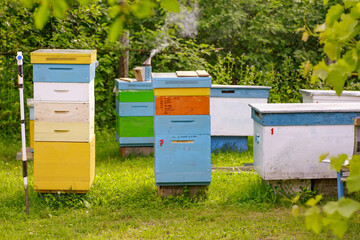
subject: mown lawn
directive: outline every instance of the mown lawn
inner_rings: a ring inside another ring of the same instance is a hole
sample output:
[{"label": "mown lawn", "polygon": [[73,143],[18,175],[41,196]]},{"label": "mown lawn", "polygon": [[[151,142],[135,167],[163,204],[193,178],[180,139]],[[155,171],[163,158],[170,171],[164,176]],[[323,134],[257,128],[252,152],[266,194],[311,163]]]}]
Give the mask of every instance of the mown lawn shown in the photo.
[{"label": "mown lawn", "polygon": [[[271,188],[263,184],[259,176],[254,172],[229,173],[223,172],[213,172],[207,199],[192,200],[187,196],[163,199],[157,195],[153,171],[154,157],[137,157],[121,158],[118,147],[111,130],[97,133],[97,142],[96,177],[91,191],[85,195],[67,194],[39,196],[32,188],[33,162],[29,162],[30,190],[30,216],[25,214],[21,161],[15,161],[16,152],[22,147],[19,140],[15,144],[11,138],[0,140],[0,239],[136,239],[140,238],[149,239],[253,239],[336,239],[329,230],[317,235],[306,230],[303,217],[295,218],[291,215],[291,207],[288,201],[283,200],[283,196],[274,195]],[[212,154],[213,166],[239,166],[252,161],[252,151],[241,154],[227,153]],[[360,239],[360,227],[358,223],[352,223],[344,239]]]}]

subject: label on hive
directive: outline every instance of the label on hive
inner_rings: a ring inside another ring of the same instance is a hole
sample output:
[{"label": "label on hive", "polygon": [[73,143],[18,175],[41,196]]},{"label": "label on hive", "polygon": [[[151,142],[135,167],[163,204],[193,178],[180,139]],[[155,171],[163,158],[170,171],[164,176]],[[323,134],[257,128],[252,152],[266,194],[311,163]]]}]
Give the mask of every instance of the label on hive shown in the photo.
[{"label": "label on hive", "polygon": [[156,115],[209,115],[209,96],[161,96],[155,98]]}]

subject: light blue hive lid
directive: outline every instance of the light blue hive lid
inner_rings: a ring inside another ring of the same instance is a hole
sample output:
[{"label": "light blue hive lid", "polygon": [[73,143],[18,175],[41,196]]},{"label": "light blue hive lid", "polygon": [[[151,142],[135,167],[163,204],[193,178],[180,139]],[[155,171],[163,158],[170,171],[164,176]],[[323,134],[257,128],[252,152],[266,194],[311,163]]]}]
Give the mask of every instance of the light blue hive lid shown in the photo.
[{"label": "light blue hive lid", "polygon": [[252,114],[251,116],[253,120],[264,126],[279,126],[312,125],[354,125],[354,117],[360,117],[360,103],[284,103],[282,104],[248,104],[252,109]]},{"label": "light blue hive lid", "polygon": [[268,98],[269,96],[269,91],[271,87],[263,86],[259,86],[237,85],[219,85],[213,84],[211,87],[211,97],[216,97],[237,98]]},{"label": "light blue hive lid", "polygon": [[132,82],[120,80],[121,79],[115,79],[115,85],[118,90],[135,90],[133,89],[144,90],[153,89],[152,84],[151,82],[147,81],[132,81]]},{"label": "light blue hive lid", "polygon": [[152,77],[153,85],[154,88],[210,88],[212,79],[210,76],[206,77],[178,77],[176,73],[175,72],[172,72],[168,73],[152,73]]}]

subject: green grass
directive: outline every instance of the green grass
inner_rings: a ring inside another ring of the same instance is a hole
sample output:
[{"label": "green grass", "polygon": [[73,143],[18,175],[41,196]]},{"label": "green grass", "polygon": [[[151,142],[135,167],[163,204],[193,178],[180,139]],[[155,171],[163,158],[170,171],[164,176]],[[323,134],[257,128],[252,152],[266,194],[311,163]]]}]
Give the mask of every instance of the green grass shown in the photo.
[{"label": "green grass", "polygon": [[[53,195],[49,194],[41,196],[34,192],[32,187],[33,171],[33,162],[29,162],[30,200],[30,216],[25,214],[21,161],[14,160],[16,153],[21,147],[20,142],[11,143],[11,138],[0,140],[0,239],[127,239],[148,238],[155,239],[280,239],[335,239],[334,235],[328,231],[316,235],[306,230],[303,218],[294,218],[291,214],[289,203],[274,195],[270,187],[263,184],[259,176],[254,172],[229,173],[221,172],[213,172],[207,198],[195,200],[185,196],[162,199],[157,194],[154,178],[153,166],[154,162],[153,157],[137,157],[121,158],[118,146],[111,131],[105,131],[97,134],[96,152],[97,152],[95,181],[90,192],[84,195],[68,194]],[[240,154],[228,152],[211,155],[214,166],[239,166],[252,161],[252,152],[248,152]],[[359,225],[352,224],[345,239],[360,239]]]}]

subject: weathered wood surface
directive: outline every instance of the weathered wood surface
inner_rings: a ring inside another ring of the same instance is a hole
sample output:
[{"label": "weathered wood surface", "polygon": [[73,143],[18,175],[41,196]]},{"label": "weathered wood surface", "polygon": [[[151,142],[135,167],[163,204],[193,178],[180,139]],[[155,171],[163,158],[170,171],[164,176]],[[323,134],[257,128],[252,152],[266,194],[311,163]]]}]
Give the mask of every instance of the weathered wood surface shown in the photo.
[{"label": "weathered wood surface", "polygon": [[[188,186],[158,186],[158,195],[159,195],[164,198],[171,196],[180,196],[186,193],[191,197],[197,197],[195,198],[205,197],[207,196],[208,186],[209,185],[190,185]],[[187,189],[187,191],[184,190]]]},{"label": "weathered wood surface", "polygon": [[122,157],[128,157],[130,155],[143,155],[147,156],[153,153],[154,151],[154,147],[142,146],[140,147],[120,147],[120,150]]}]

